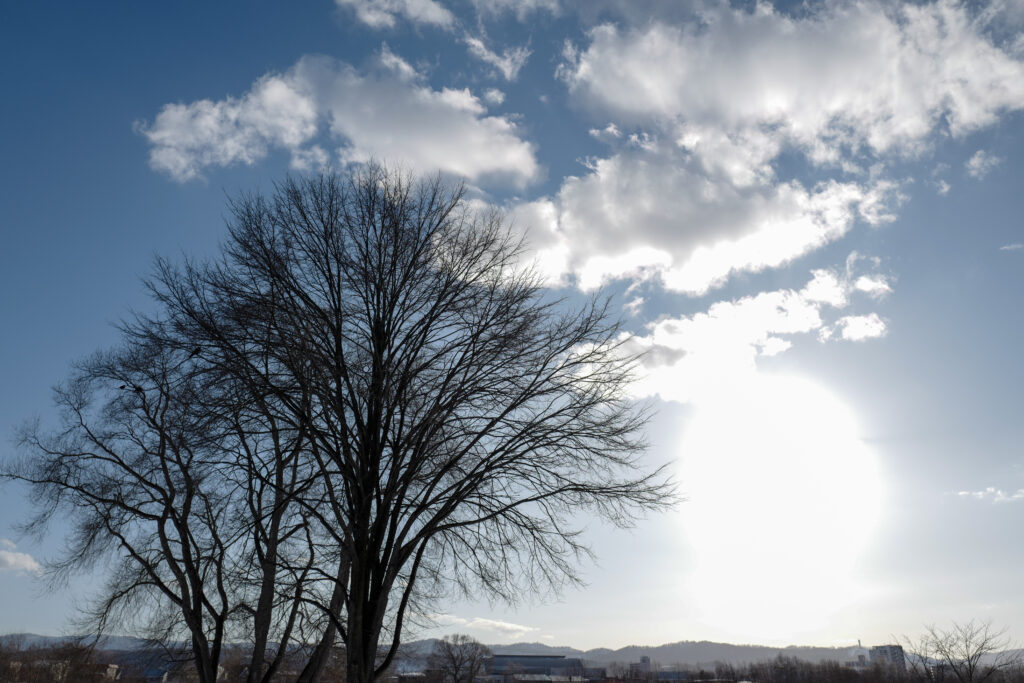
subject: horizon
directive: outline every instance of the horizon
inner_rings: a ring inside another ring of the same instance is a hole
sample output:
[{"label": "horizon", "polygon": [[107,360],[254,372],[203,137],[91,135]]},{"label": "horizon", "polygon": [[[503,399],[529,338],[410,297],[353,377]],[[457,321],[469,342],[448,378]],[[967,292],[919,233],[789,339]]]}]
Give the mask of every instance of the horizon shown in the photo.
[{"label": "horizon", "polygon": [[[877,646],[900,645],[898,641],[889,641],[861,646],[859,640],[851,645],[792,644],[780,646],[775,646],[752,643],[734,643],[704,640],[681,640],[652,645],[630,644],[615,648],[599,646],[591,648],[583,649],[569,645],[554,645],[537,641],[519,641],[511,643],[490,643],[479,641],[492,650],[504,648],[513,649],[522,646],[531,647],[538,646],[553,650],[570,650],[584,654],[599,650],[606,650],[613,653],[628,649],[653,650],[678,645],[721,645],[740,648],[759,648],[773,650],[802,649],[815,649],[840,650],[861,647],[869,648]],[[0,633],[0,638],[20,637],[24,636],[58,640],[65,639],[88,638],[90,634],[68,635],[51,635],[27,632]],[[442,636],[454,634],[443,634],[439,636],[412,639],[408,641],[403,639],[402,645],[406,646],[439,641]],[[102,639],[119,638],[147,641],[142,637],[125,634],[105,633]],[[1024,649],[1024,644],[1009,650]],[[549,655],[518,655],[544,657]]]},{"label": "horizon", "polygon": [[[116,321],[155,309],[140,281],[152,273],[153,257],[209,259],[220,253],[228,198],[267,190],[286,175],[351,170],[372,159],[465,185],[472,208],[496,207],[525,238],[547,294],[575,304],[600,291],[611,296],[631,353],[645,353],[630,396],[653,408],[642,466],[666,466],[686,501],[620,530],[581,510],[575,519],[596,559],[578,563],[578,582],[503,602],[453,590],[428,608],[430,625],[410,636],[460,632],[484,641],[572,642],[577,649],[621,648],[624,640],[742,644],[889,642],[892,635],[918,637],[925,625],[987,620],[1024,644],[1023,545],[1014,540],[1024,518],[1024,224],[1024,11],[1014,2],[827,0],[819,4],[686,0],[681,3],[543,0],[318,0],[310,3],[245,6],[24,3],[9,8],[0,43],[12,94],[0,109],[5,249],[1,251],[0,461],[18,457],[14,431],[27,420],[57,423],[49,389],[68,377],[76,360],[119,343]],[[62,552],[67,519],[39,538],[18,531],[33,509],[26,488],[8,483],[0,491],[0,589],[7,599],[0,631],[58,633],[102,584],[104,565],[51,589],[40,577],[42,565]]]}]

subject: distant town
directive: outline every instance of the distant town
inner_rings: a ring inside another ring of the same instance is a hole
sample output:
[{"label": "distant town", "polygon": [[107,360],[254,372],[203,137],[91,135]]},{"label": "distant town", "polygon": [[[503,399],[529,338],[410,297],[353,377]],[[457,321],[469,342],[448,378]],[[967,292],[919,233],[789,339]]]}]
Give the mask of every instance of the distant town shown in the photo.
[{"label": "distant town", "polygon": [[[387,675],[380,679],[392,683],[643,683],[701,681],[776,683],[792,681],[895,681],[914,680],[901,644],[832,648],[797,647],[779,648],[706,642],[683,642],[651,648],[635,647],[581,651],[535,644],[520,644],[488,647],[465,637],[456,649],[444,653],[449,640],[421,640],[407,644]],[[121,681],[125,683],[181,683],[198,680],[188,660],[175,658],[171,652],[155,650],[139,639],[120,637],[106,639],[91,647],[73,639],[18,634],[0,637],[0,681],[16,683],[98,681]],[[247,672],[240,665],[246,658],[227,654],[218,681],[246,680]],[[285,666],[274,680],[293,681],[299,674]],[[324,681],[345,681],[342,662]],[[941,679],[941,666],[930,667],[929,674],[939,674]],[[676,658],[672,661],[658,661],[658,657]],[[630,660],[633,653],[648,651]]]}]

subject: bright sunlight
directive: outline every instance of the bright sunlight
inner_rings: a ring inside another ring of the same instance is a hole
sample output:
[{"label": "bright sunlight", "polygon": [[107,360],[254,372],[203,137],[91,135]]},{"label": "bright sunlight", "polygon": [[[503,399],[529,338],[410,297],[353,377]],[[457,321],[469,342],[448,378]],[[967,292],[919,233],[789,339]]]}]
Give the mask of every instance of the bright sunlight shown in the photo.
[{"label": "bright sunlight", "polygon": [[702,404],[684,435],[681,481],[689,501],[683,523],[697,563],[689,592],[704,624],[719,637],[751,642],[792,642],[803,634],[811,634],[864,590],[856,578],[856,568],[878,518],[881,502],[881,483],[874,455],[860,440],[858,426],[849,409],[826,389],[805,379],[756,374],[744,386],[744,390]]}]

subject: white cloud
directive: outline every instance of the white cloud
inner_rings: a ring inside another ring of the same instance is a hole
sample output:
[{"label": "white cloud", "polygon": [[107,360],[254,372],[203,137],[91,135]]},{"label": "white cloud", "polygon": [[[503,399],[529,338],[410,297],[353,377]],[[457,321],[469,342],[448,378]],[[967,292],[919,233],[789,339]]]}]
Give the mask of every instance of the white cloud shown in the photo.
[{"label": "white cloud", "polygon": [[296,170],[317,172],[326,169],[330,167],[330,156],[328,152],[318,145],[313,145],[305,148],[300,148],[292,151],[291,167]]},{"label": "white cloud", "polygon": [[197,177],[201,169],[208,166],[226,166],[238,163],[249,165],[266,156],[269,146],[298,149],[316,135],[318,114],[315,98],[305,85],[290,76],[267,75],[258,80],[242,98],[229,97],[216,102],[204,99],[188,104],[166,104],[151,125],[139,124],[137,128],[151,144],[150,165],[182,182]]},{"label": "white cloud", "polygon": [[506,637],[517,638],[538,629],[534,627],[480,617],[467,618],[449,614],[434,615],[434,620],[441,626],[456,626],[496,633]]},{"label": "white cloud", "polygon": [[637,316],[642,309],[645,302],[645,298],[637,296],[632,299],[622,306],[630,315]]},{"label": "white cloud", "polygon": [[648,334],[631,339],[633,350],[647,352],[644,363],[645,375],[637,380],[634,390],[638,395],[658,395],[665,400],[693,402],[728,391],[745,383],[755,370],[757,356],[777,353],[779,336],[808,332],[823,326],[818,307],[792,290],[781,290],[714,304],[704,313],[661,320],[648,326]]},{"label": "white cloud", "polygon": [[591,136],[599,140],[606,142],[612,142],[622,137],[622,133],[614,123],[610,123],[602,129],[593,128],[588,131]]},{"label": "white cloud", "polygon": [[[795,181],[772,185],[740,186],[720,177],[712,176],[676,151],[666,150],[654,140],[638,140],[611,157],[590,161],[590,174],[566,178],[556,196],[512,208],[518,224],[532,227],[531,241],[550,268],[562,267],[564,272],[548,272],[550,282],[564,281],[567,274],[575,275],[578,286],[588,290],[616,278],[657,278],[669,289],[698,295],[723,284],[732,273],[778,267],[845,235],[857,220],[876,226],[893,218],[887,209],[897,194],[894,184],[883,182],[868,183],[828,181],[809,188]],[[607,128],[599,134],[613,135]]]},{"label": "white cloud", "polygon": [[890,5],[882,2],[830,3],[799,18],[788,17],[762,2],[751,11],[719,5],[705,11],[702,23],[676,26],[657,21],[627,31],[608,24],[593,29],[585,50],[570,52],[560,72],[577,98],[626,120],[715,129],[717,136],[786,141],[803,150],[813,161],[835,163],[841,155],[865,148],[875,153],[918,153],[933,133],[944,127],[957,136],[993,123],[1002,111],[1024,108],[1024,64],[994,45],[961,5],[941,0],[923,5]]},{"label": "white cloud", "polygon": [[884,336],[887,332],[887,323],[876,313],[871,313],[867,315],[855,316],[847,316],[839,319],[836,323],[836,329],[842,338],[849,341],[860,341]]},{"label": "white cloud", "polygon": [[[568,269],[551,280],[564,282],[571,273],[585,289],[617,277],[658,278],[670,289],[699,295],[725,283],[733,274],[780,267],[844,236],[858,221],[874,226],[893,220],[904,182],[885,177],[892,160],[924,154],[942,135],[960,136],[994,123],[1002,113],[1024,108],[1024,63],[994,41],[984,22],[950,0],[914,5],[868,1],[860,3],[826,2],[797,17],[774,11],[769,3],[757,3],[753,9],[734,9],[725,3],[703,7],[697,21],[645,20],[632,28],[606,24],[592,29],[582,47],[566,43],[558,73],[577,102],[596,119],[612,122],[590,134],[615,148],[612,156],[588,161],[589,174],[566,178],[558,194],[546,199],[555,218],[546,224],[552,235],[541,240],[558,255],[547,259]],[[782,154],[795,151],[822,169],[835,169],[835,176],[812,185],[778,177],[776,166]],[[625,125],[638,131],[625,139],[619,132]],[[938,192],[948,192],[948,183],[936,178]]]},{"label": "white cloud", "polygon": [[500,105],[504,102],[506,97],[504,92],[495,88],[489,88],[484,93],[482,98],[490,104],[496,106]]},{"label": "white cloud", "polygon": [[842,280],[835,272],[825,269],[812,271],[813,279],[802,289],[802,296],[808,301],[816,303],[825,303],[837,308],[845,307],[848,303],[849,283]]},{"label": "white cloud", "polygon": [[399,17],[415,24],[430,25],[446,29],[452,28],[456,21],[454,15],[442,5],[434,0],[335,0],[337,6],[353,10],[357,19],[370,27],[379,29],[394,27]]},{"label": "white cloud", "polygon": [[150,165],[181,182],[199,177],[205,168],[253,163],[265,157],[271,147],[290,151],[296,168],[323,165],[326,153],[314,141],[325,132],[338,145],[341,162],[359,162],[374,158],[422,170],[438,169],[472,179],[487,177],[523,185],[538,176],[539,169],[533,145],[521,138],[516,124],[508,118],[487,115],[484,104],[467,90],[435,89],[425,85],[411,66],[384,46],[377,67],[364,72],[330,58],[304,58],[284,74],[263,76],[244,97],[164,106],[153,122],[136,126],[151,144]]},{"label": "white cloud", "polygon": [[557,15],[561,10],[560,0],[472,0],[478,13],[486,17],[498,16],[507,12],[513,11],[521,22],[536,12],[548,12]]},{"label": "white cloud", "polygon": [[0,570],[9,570],[33,573],[37,574],[42,572],[42,568],[36,560],[28,554],[16,551],[16,545],[11,541],[7,539],[0,539]]},{"label": "white cloud", "polygon": [[1002,251],[1014,251],[1024,249],[1024,244],[1020,243],[1011,243],[1001,246],[999,249]]},{"label": "white cloud", "polygon": [[[450,31],[460,23],[459,19],[438,0],[334,0],[338,6],[353,11],[357,20],[375,29],[392,29],[401,19],[417,25],[429,25]],[[471,0],[478,19],[492,20],[513,12],[519,21],[524,21],[536,13],[543,12],[558,15],[562,10],[560,0]]]},{"label": "white cloud", "polygon": [[410,64],[399,55],[393,52],[385,41],[382,45],[379,59],[381,66],[395,74],[399,78],[406,81],[415,81],[421,79],[421,74]]},{"label": "white cloud", "polygon": [[[733,300],[714,303],[704,312],[692,315],[661,319],[648,325],[645,333],[631,337],[627,343],[629,352],[645,352],[642,369],[632,389],[637,396],[659,396],[665,400],[694,403],[729,395],[747,385],[757,370],[758,359],[777,355],[791,348],[795,336],[817,332],[823,342],[832,337],[826,318],[834,314],[833,310],[847,307],[856,289],[857,275],[828,270],[816,270],[804,288],[769,291]],[[845,316],[835,323],[845,339],[847,330],[863,339],[872,337],[870,323],[885,325],[880,317],[873,313],[865,316]]]},{"label": "white cloud", "polygon": [[864,292],[875,298],[882,298],[893,291],[886,277],[879,275],[865,275],[858,278],[854,284],[855,288],[859,291]]},{"label": "white cloud", "polygon": [[986,175],[1003,161],[1002,158],[993,155],[983,150],[978,150],[965,164],[968,175],[979,180],[983,179]]},{"label": "white cloud", "polygon": [[990,500],[995,504],[1014,502],[1024,500],[1024,489],[1019,489],[1014,492],[1009,492],[993,487],[988,487],[979,491],[960,491],[956,494],[961,497],[968,497],[980,500]]},{"label": "white cloud", "polygon": [[464,40],[471,55],[495,68],[506,81],[514,81],[517,77],[519,72],[529,58],[531,51],[524,46],[507,48],[500,55],[489,49],[481,39],[467,35]]}]

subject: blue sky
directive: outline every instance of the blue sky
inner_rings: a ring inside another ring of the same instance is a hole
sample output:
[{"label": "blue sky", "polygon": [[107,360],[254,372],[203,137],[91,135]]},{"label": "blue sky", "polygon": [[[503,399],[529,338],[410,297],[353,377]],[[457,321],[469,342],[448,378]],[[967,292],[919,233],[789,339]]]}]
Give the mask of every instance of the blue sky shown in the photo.
[{"label": "blue sky", "polygon": [[[468,182],[473,202],[498,205],[527,236],[550,286],[568,294],[613,291],[636,350],[650,352],[633,391],[656,405],[650,463],[670,462],[689,501],[624,533],[594,525],[587,533],[599,563],[581,568],[588,586],[545,602],[527,597],[514,607],[461,600],[438,605],[436,632],[466,631],[488,642],[527,640],[586,647],[707,639],[775,644],[881,642],[932,623],[988,617],[1024,641],[1024,593],[1018,588],[1024,548],[1016,539],[1024,517],[1024,368],[1022,170],[1024,138],[1024,11],[1019,3],[835,1],[798,5],[537,0],[341,0],[303,3],[20,3],[7,8],[0,38],[6,95],[1,102],[0,431],[7,436],[26,418],[52,419],[48,392],[76,359],[117,341],[112,322],[148,304],[140,284],[155,255],[213,255],[222,236],[226,196],[267,187],[285,174],[376,159]],[[19,537],[15,525],[30,509],[22,489],[7,486],[0,501],[0,631],[60,632],[91,581],[48,592],[34,577],[35,563],[60,549],[60,530],[41,540]]]}]

